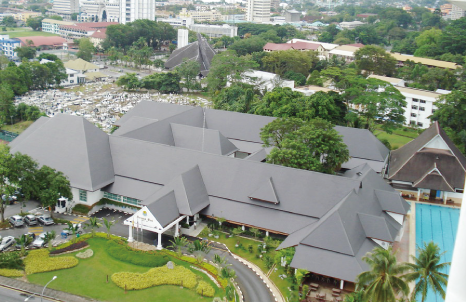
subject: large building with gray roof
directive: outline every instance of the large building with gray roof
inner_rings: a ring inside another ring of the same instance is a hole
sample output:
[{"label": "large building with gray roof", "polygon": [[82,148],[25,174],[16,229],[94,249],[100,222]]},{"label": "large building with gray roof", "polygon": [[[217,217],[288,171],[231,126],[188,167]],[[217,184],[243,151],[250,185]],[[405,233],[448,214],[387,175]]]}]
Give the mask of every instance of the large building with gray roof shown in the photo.
[{"label": "large building with gray roof", "polygon": [[369,268],[360,258],[377,246],[387,247],[402,237],[404,220],[409,207],[396,191],[377,173],[383,170],[389,151],[367,130],[336,127],[348,145],[351,159],[343,165],[342,175],[330,175],[264,163],[268,150],[263,148],[259,133],[262,128],[275,118],[202,108],[152,102],[142,102],[116,123],[120,128],[110,136],[80,117],[59,114],[52,118],[41,118],[11,143],[11,151],[29,154],[41,164],[46,164],[63,172],[69,177],[75,202],[91,205],[103,197],[124,203],[137,205],[141,209],[124,222],[130,229],[137,224],[140,228],[158,233],[158,248],[162,248],[160,237],[169,230],[178,236],[180,221],[196,221],[203,217],[221,217],[236,225],[258,228],[267,232],[287,236],[279,248],[295,247],[297,251],[290,265],[340,280],[355,283],[357,274]]}]

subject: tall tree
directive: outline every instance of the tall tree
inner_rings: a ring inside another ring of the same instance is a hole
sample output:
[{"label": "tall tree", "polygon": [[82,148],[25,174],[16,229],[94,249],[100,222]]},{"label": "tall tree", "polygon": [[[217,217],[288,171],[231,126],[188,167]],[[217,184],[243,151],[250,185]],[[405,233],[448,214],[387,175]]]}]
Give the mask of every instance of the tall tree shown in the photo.
[{"label": "tall tree", "polygon": [[262,59],[265,71],[271,72],[283,76],[288,71],[293,71],[297,73],[300,73],[307,77],[311,68],[316,64],[318,60],[316,51],[311,51],[287,50],[285,51],[276,51],[268,53]]},{"label": "tall tree", "polygon": [[397,263],[396,257],[391,246],[387,250],[377,247],[373,251],[362,258],[370,267],[370,271],[363,272],[357,276],[357,288],[362,288],[364,292],[364,301],[381,302],[397,302],[399,295],[406,296],[409,294],[409,288],[402,275],[409,270],[409,266],[403,263]]},{"label": "tall tree", "polygon": [[296,118],[288,118],[284,119],[278,118],[264,127],[261,131],[261,138],[265,146],[270,147],[274,147],[267,157],[267,162],[295,168],[308,170],[332,174],[339,169],[342,163],[346,162],[349,158],[349,152],[346,145],[343,141],[341,135],[334,129],[332,124],[327,121],[319,119],[311,120],[305,122]]},{"label": "tall tree", "polygon": [[17,54],[17,55],[21,60],[26,59],[26,60],[33,59],[36,55],[36,48],[32,46],[22,46],[16,48],[15,51]]},{"label": "tall tree", "polygon": [[9,85],[5,83],[1,83],[0,86],[0,125],[5,124],[11,124],[13,123],[13,119],[16,115],[15,111],[14,100],[14,93],[13,91]]},{"label": "tall tree", "polygon": [[448,275],[442,272],[445,269],[451,264],[449,263],[440,263],[441,257],[445,252],[440,253],[440,248],[434,242],[430,241],[429,243],[425,243],[423,248],[418,247],[418,257],[412,256],[414,263],[408,263],[407,265],[411,268],[412,272],[406,274],[405,277],[408,282],[415,280],[416,284],[412,292],[411,299],[413,302],[421,295],[421,302],[424,302],[427,296],[428,291],[431,290],[432,292],[440,294],[443,299],[445,299],[445,289],[447,285],[447,281]]},{"label": "tall tree", "polygon": [[207,77],[207,82],[209,90],[213,93],[218,93],[221,89],[225,87],[228,81],[234,83],[240,81],[244,72],[254,68],[258,65],[254,61],[249,59],[245,57],[240,57],[233,51],[228,50],[215,55],[211,63],[211,67],[209,73]]},{"label": "tall tree", "polygon": [[[66,176],[61,172],[49,167],[44,165],[39,169],[37,178],[39,182],[40,186],[40,190],[39,197],[41,203],[43,207],[50,207],[54,206],[59,198],[63,197],[71,200],[73,197],[70,186],[70,183]],[[50,211],[51,215],[53,215],[53,211]]]},{"label": "tall tree", "polygon": [[91,61],[93,55],[95,51],[95,48],[89,38],[80,38],[79,41],[79,49],[77,55],[77,57],[82,59],[86,61]]},{"label": "tall tree", "polygon": [[182,85],[186,88],[188,92],[196,87],[196,83],[197,83],[196,79],[199,74],[200,70],[200,65],[198,61],[196,60],[191,60],[189,61],[185,58],[182,63],[175,68],[175,70],[180,76],[183,81]]},{"label": "tall tree", "polygon": [[459,54],[466,55],[466,39],[463,38],[466,36],[466,19],[465,17],[452,21],[443,31],[442,37],[440,41],[441,46],[444,52],[449,52],[453,54]]},{"label": "tall tree", "polygon": [[387,52],[381,47],[372,45],[362,47],[355,52],[355,62],[358,70],[367,74],[374,74],[386,76],[391,76],[394,74],[396,66],[396,60],[391,54]]},{"label": "tall tree", "polygon": [[136,73],[128,73],[125,75],[121,76],[117,79],[116,84],[119,86],[123,86],[124,89],[129,90],[133,90],[138,88],[142,86],[141,82],[136,75]]},{"label": "tall tree", "polygon": [[438,101],[434,103],[438,109],[432,114],[431,119],[434,121],[438,121],[440,125],[446,132],[463,154],[466,154],[466,115],[463,113],[466,112],[466,96],[464,92],[465,91],[455,90],[449,94],[442,96]]},{"label": "tall tree", "polygon": [[42,20],[45,18],[41,17],[31,17],[26,21],[26,25],[30,27],[35,31],[37,31],[41,29],[42,25]]}]

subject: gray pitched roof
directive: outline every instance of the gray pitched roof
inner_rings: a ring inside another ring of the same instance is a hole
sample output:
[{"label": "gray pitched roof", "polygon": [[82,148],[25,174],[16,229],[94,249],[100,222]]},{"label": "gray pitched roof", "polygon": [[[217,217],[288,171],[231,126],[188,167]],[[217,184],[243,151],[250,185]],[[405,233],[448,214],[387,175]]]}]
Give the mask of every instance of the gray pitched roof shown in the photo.
[{"label": "gray pitched roof", "polygon": [[69,115],[57,114],[53,119],[41,118],[38,123],[34,123],[23,135],[21,135],[10,144],[12,153],[19,152],[30,155],[34,159],[38,161],[40,165],[46,165],[64,173],[69,179],[72,187],[78,188],[90,191],[95,191],[113,182],[114,180],[114,173],[109,144],[109,136],[82,117],[71,116]]},{"label": "gray pitched roof", "polygon": [[276,192],[274,187],[272,178],[269,178],[259,185],[257,189],[249,195],[249,198],[261,201],[275,203],[273,204],[277,204],[279,203],[279,199]]},{"label": "gray pitched roof", "polygon": [[359,219],[361,223],[365,233],[367,237],[376,239],[389,242],[393,242],[395,240],[392,237],[385,219],[379,216],[371,215],[360,213],[358,213]]},{"label": "gray pitched roof", "polygon": [[403,215],[406,215],[409,208],[404,206],[406,204],[398,192],[392,192],[384,190],[380,190],[376,189],[375,194],[383,210],[386,211],[395,213]]},{"label": "gray pitched roof", "polygon": [[173,51],[169,58],[165,63],[165,68],[172,70],[179,65],[183,63],[183,59],[190,61],[198,61],[200,68],[200,72],[205,76],[207,75],[210,68],[211,62],[216,53],[208,41],[198,34],[198,40],[183,47]]},{"label": "gray pitched roof", "polygon": [[165,227],[179,217],[181,215],[178,211],[175,194],[173,191],[170,191],[164,195],[159,197],[157,193],[147,199],[152,201],[146,205],[147,207],[161,225]]},{"label": "gray pitched roof", "polygon": [[113,183],[101,189],[107,192],[137,199],[142,200],[146,199],[154,193],[162,188],[162,186],[153,183],[145,182],[121,176],[116,175]]},{"label": "gray pitched roof", "polygon": [[115,135],[122,135],[145,126],[149,124],[157,122],[159,120],[142,117],[137,116],[133,116],[128,118],[124,124],[125,125],[120,127],[115,131],[112,133]]}]

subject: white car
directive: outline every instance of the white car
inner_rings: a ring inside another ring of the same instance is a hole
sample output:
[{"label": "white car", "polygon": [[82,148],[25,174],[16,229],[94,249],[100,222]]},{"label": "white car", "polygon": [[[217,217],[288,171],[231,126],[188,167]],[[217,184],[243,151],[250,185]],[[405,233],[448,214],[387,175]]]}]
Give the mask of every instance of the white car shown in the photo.
[{"label": "white car", "polygon": [[14,244],[15,242],[15,238],[12,236],[7,236],[3,238],[0,244],[0,251],[4,251]]},{"label": "white car", "polygon": [[[69,236],[73,234],[73,232],[67,228],[61,232],[61,235],[65,237]],[[74,229],[77,225],[78,227],[76,234],[80,234],[81,235],[84,231],[82,227],[81,223],[77,224],[73,224]]]},{"label": "white car", "polygon": [[44,232],[42,233],[36,237],[34,241],[32,242],[31,247],[38,248],[44,247],[46,242],[45,243],[45,238],[47,234],[47,232]]}]

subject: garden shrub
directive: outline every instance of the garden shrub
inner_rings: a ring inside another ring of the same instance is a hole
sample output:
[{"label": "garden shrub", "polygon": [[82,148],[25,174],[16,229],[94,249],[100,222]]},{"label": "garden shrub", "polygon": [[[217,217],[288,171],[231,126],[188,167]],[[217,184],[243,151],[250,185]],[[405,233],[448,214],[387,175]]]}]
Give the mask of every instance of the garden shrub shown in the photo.
[{"label": "garden shrub", "polygon": [[192,290],[197,284],[196,274],[182,266],[176,266],[172,269],[170,269],[165,266],[150,269],[147,273],[139,273],[123,272],[115,273],[110,277],[114,283],[121,288],[129,290],[138,290],[160,285],[181,285]]},{"label": "garden shrub", "polygon": [[78,264],[78,260],[74,257],[69,256],[65,257],[49,257],[49,251],[45,249],[38,250],[34,250],[29,252],[28,256],[24,259],[25,266],[25,270],[28,275],[36,273],[52,271],[64,269],[73,267]]},{"label": "garden shrub", "polygon": [[18,269],[22,270],[24,267],[24,263],[21,257],[21,252],[10,252],[6,253],[1,253],[0,256],[0,269]]},{"label": "garden shrub", "polygon": [[[77,243],[85,241],[91,238],[92,238],[92,233],[86,233],[77,238],[76,239],[77,242],[68,241],[56,247],[54,250],[62,249]],[[94,238],[102,238],[107,239],[107,234],[105,233],[100,232],[96,232]],[[115,240],[126,242],[127,239],[112,235],[110,235],[110,239]]]},{"label": "garden shrub", "polygon": [[215,293],[215,291],[213,287],[206,282],[204,281],[200,281],[197,287],[196,292],[201,295],[208,297],[213,297]]},{"label": "garden shrub", "polygon": [[0,269],[0,276],[11,277],[21,277],[25,274],[24,273],[22,270],[14,269]]},{"label": "garden shrub", "polygon": [[64,247],[58,248],[50,252],[51,255],[55,255],[58,254],[72,251],[84,248],[90,245],[85,241],[81,241],[79,242],[70,244],[70,245]]},{"label": "garden shrub", "polygon": [[92,207],[86,205],[80,204],[78,204],[74,206],[72,210],[77,213],[85,214],[87,215],[89,211],[90,211]]},{"label": "garden shrub", "polygon": [[106,250],[109,255],[115,259],[125,262],[140,266],[151,267],[159,267],[165,265],[170,259],[168,256],[158,252],[150,251],[141,251],[132,249],[126,245],[120,244],[112,240],[113,241],[108,241]]}]

